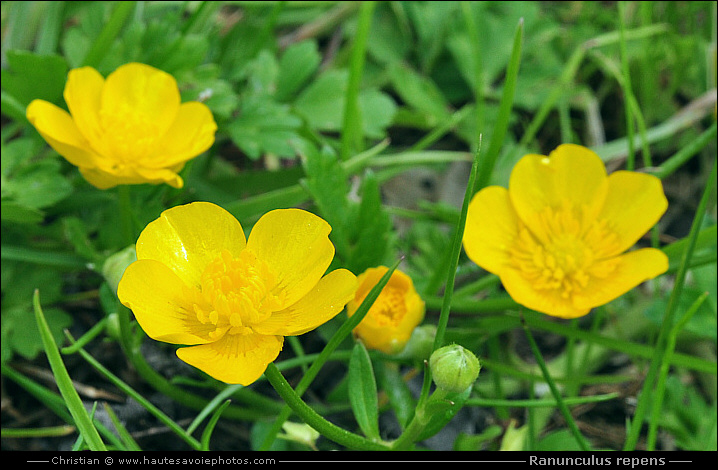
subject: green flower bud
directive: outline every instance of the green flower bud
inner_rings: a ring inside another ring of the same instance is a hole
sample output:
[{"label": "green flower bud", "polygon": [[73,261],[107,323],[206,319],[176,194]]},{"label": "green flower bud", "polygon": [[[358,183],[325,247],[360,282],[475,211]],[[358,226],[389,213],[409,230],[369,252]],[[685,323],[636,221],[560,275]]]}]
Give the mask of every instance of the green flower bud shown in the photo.
[{"label": "green flower bud", "polygon": [[475,382],[478,377],[481,365],[475,355],[470,351],[457,344],[454,344],[437,349],[431,356],[429,363],[433,379],[438,388],[450,393],[459,393],[463,392]]},{"label": "green flower bud", "polygon": [[402,351],[396,356],[401,359],[411,359],[423,361],[427,360],[432,352],[434,339],[436,335],[436,326],[429,324],[415,328],[408,342]]},{"label": "green flower bud", "polygon": [[102,273],[109,286],[113,289],[113,292],[117,293],[117,288],[126,268],[132,263],[137,260],[135,245],[131,245],[107,258],[102,267]]}]

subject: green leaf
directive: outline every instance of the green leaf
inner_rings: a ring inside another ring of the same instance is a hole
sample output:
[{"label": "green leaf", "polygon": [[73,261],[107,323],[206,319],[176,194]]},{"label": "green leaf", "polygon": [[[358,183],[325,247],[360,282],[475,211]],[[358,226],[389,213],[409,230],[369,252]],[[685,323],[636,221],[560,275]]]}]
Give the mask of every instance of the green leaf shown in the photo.
[{"label": "green leaf", "polygon": [[444,97],[441,91],[431,79],[426,76],[420,74],[407,65],[393,64],[388,71],[391,82],[394,88],[406,105],[426,116],[428,124],[432,127],[449,119],[451,114],[451,109],[449,104]]},{"label": "green leaf", "polygon": [[59,172],[61,163],[57,160],[46,159],[27,166],[15,172],[4,182],[3,195],[9,197],[22,206],[37,209],[50,206],[67,197],[72,191],[72,186]]},{"label": "green leaf", "polygon": [[42,211],[24,206],[12,201],[2,201],[0,204],[0,216],[3,222],[8,222],[22,224],[38,224],[44,220],[44,215]]},{"label": "green leaf", "polygon": [[[35,323],[30,321],[32,313],[28,307],[16,307],[3,311],[2,325],[3,335],[8,341],[6,345],[3,341],[3,349],[8,346],[11,351],[31,360],[36,358],[43,349],[42,337]],[[62,310],[55,308],[49,308],[44,311],[50,333],[56,342],[60,342],[64,339],[63,330],[72,324],[72,317]]]},{"label": "green leaf", "polygon": [[[340,163],[336,154],[329,147],[324,147],[320,152],[309,148],[307,154],[303,155],[302,162],[307,177],[304,181],[304,186],[312,196],[322,216],[335,230],[331,233],[335,237],[346,238],[346,234],[337,232],[347,225],[348,201],[347,197],[349,189],[346,174]],[[336,247],[339,252],[346,253],[346,240],[341,245]]]},{"label": "green leaf", "polygon": [[7,55],[8,69],[3,68],[1,72],[2,88],[25,107],[34,99],[42,99],[60,105],[65,84],[68,68],[67,64],[62,57],[55,55],[41,55],[26,51],[8,50]]},{"label": "green leaf", "polygon": [[349,384],[349,400],[357,422],[366,436],[370,438],[379,439],[378,418],[378,405],[376,381],[370,357],[363,343],[357,342],[354,347],[350,358],[348,378]]},{"label": "green leaf", "polygon": [[317,70],[321,61],[321,57],[316,42],[312,40],[307,40],[292,45],[285,50],[279,61],[279,68],[276,86],[275,98],[279,101],[286,101],[293,97],[307,82]]},{"label": "green leaf", "polygon": [[288,106],[275,103],[265,96],[258,96],[250,95],[242,101],[238,117],[228,125],[227,130],[234,143],[252,159],[257,159],[264,154],[268,153],[287,158],[295,156],[295,149],[291,142],[302,140],[298,133],[299,128],[302,124],[299,118],[290,113]]},{"label": "green leaf", "polygon": [[460,410],[464,403],[471,393],[473,387],[469,387],[461,393],[450,393],[445,396],[441,404],[437,404],[438,406],[434,409],[434,413],[420,435],[416,440],[416,442],[427,439],[433,436],[443,429],[446,425],[456,414]]},{"label": "green leaf", "polygon": [[[295,101],[294,108],[307,122],[310,127],[319,131],[334,132],[340,132],[343,125],[346,92],[348,84],[348,72],[344,70],[329,70],[321,75],[302,91]],[[365,89],[359,92],[358,102],[362,118],[363,134],[371,138],[380,138],[384,136],[386,128],[392,123],[396,112],[396,105],[393,100],[383,93],[375,89]]]},{"label": "green leaf", "polygon": [[406,426],[413,415],[416,403],[407,384],[402,377],[400,372],[395,364],[379,362],[376,367],[377,377],[381,389],[386,393],[390,404],[402,428]]},{"label": "green leaf", "polygon": [[354,272],[359,273],[371,267],[384,264],[389,254],[392,225],[391,219],[383,207],[378,182],[374,173],[367,172],[363,181],[360,203],[356,220],[353,226],[358,232],[353,235],[354,242],[351,253],[351,258],[347,263],[349,268]]}]

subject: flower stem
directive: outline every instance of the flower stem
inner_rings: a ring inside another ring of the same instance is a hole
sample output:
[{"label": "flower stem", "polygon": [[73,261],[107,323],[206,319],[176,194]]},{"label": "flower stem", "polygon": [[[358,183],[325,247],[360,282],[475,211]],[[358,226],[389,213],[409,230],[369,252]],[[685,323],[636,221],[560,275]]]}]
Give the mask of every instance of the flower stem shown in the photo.
[{"label": "flower stem", "polygon": [[122,247],[127,246],[135,243],[133,224],[133,217],[129,186],[125,185],[120,185],[118,188],[118,199],[120,218],[120,224],[122,236]]},{"label": "flower stem", "polygon": [[327,438],[337,443],[354,450],[389,450],[388,446],[382,443],[373,441],[345,430],[333,424],[322,417],[303,401],[286,380],[274,363],[270,363],[265,372],[265,376],[280,396],[299,417],[306,423]]}]

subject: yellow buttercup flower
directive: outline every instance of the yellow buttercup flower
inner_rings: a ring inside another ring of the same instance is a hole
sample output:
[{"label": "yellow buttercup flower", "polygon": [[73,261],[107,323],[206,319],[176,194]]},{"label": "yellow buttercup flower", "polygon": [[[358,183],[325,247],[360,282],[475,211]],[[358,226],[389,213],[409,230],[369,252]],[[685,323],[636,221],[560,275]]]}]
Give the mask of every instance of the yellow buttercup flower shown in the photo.
[{"label": "yellow buttercup flower", "polygon": [[126,269],[118,287],[118,297],[123,304],[132,310],[139,324],[150,337],[158,341],[189,346],[176,350],[180,359],[223,382],[247,385],[257,380],[282,349],[284,336],[300,335],[314,329],[334,317],[355,294],[357,278],[346,269],[338,269],[324,275],[334,256],[334,248],[328,237],[332,227],[321,218],[300,209],[273,210],[261,217],[246,240],[240,223],[224,209],[208,202],[197,202],[166,210],[141,233],[136,244],[137,260]]},{"label": "yellow buttercup flower", "polygon": [[651,175],[626,171],[617,171],[607,176],[604,164],[594,152],[580,145],[566,144],[560,146],[547,157],[540,155],[526,155],[516,165],[511,173],[508,190],[497,186],[486,187],[475,195],[469,205],[463,242],[466,253],[471,260],[488,271],[498,275],[507,291],[516,302],[534,310],[562,318],[573,318],[585,315],[593,308],[613,300],[644,281],[664,273],[668,267],[667,257],[659,249],[645,248],[624,253],[660,219],[668,205],[659,179]]},{"label": "yellow buttercup flower", "polygon": [[[399,270],[395,270],[391,277],[366,315],[354,330],[354,334],[361,339],[367,348],[378,350],[388,354],[394,354],[399,352],[404,348],[416,326],[423,320],[425,309],[425,303],[416,292],[411,278]],[[359,286],[354,297],[347,305],[347,311],[349,318],[354,314],[370,291],[388,270],[384,265],[374,268],[370,268],[358,277]]]},{"label": "yellow buttercup flower", "polygon": [[117,185],[149,183],[154,184],[166,183],[177,188],[183,187],[183,180],[178,174],[186,162],[207,150],[213,143],[217,127],[208,106],[198,102],[181,103],[180,94],[175,79],[165,72],[144,64],[132,63],[119,67],[105,79],[94,68],[86,67],[70,70],[64,92],[64,97],[70,113],[44,100],[33,100],[26,110],[27,118],[53,149],[78,168],[86,180],[99,189],[106,189]]}]

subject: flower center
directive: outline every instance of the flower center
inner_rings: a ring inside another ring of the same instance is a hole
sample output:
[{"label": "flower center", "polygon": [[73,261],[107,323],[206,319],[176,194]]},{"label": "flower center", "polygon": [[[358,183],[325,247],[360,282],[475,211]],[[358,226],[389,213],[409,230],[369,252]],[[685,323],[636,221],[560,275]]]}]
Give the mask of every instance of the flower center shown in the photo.
[{"label": "flower center", "polygon": [[138,111],[129,103],[122,103],[111,110],[100,109],[100,117],[105,134],[103,138],[106,142],[95,142],[99,145],[104,147],[103,156],[113,156],[116,160],[115,169],[120,170],[128,163],[133,166],[140,160],[151,154],[160,137],[160,130],[154,121],[143,113]]},{"label": "flower center", "polygon": [[218,339],[225,334],[247,334],[252,332],[251,326],[266,319],[275,311],[279,310],[283,304],[281,297],[273,293],[272,289],[276,284],[276,278],[265,263],[260,260],[251,251],[244,249],[236,259],[226,249],[206,267],[201,277],[200,291],[195,297],[194,312],[200,322],[208,328],[208,335],[213,339]]},{"label": "flower center", "polygon": [[524,277],[537,289],[558,292],[562,298],[568,299],[577,294],[587,287],[592,277],[603,278],[614,272],[619,259],[603,259],[614,251],[618,241],[616,234],[610,230],[603,220],[588,220],[583,211],[568,206],[559,209],[547,208],[539,214],[537,220],[540,233],[535,235],[525,226],[520,228],[518,237],[510,251],[513,265],[519,269]]},{"label": "flower center", "polygon": [[395,287],[386,286],[371,308],[371,315],[380,325],[395,326],[399,324],[406,314],[405,291]]}]

